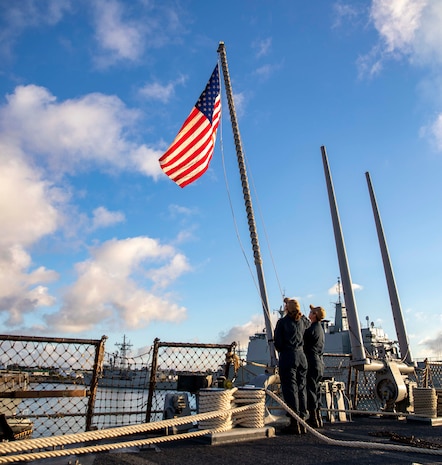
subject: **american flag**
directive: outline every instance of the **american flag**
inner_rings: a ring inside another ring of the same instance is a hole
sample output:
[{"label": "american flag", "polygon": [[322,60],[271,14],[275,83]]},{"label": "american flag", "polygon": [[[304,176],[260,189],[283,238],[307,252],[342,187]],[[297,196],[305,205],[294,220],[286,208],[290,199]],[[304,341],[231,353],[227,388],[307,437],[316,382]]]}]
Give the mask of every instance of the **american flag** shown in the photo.
[{"label": "american flag", "polygon": [[169,148],[159,159],[160,165],[166,175],[182,188],[196,180],[207,170],[213,154],[216,138],[217,129],[219,125],[221,113],[220,82],[218,64],[214,70],[204,90]]}]

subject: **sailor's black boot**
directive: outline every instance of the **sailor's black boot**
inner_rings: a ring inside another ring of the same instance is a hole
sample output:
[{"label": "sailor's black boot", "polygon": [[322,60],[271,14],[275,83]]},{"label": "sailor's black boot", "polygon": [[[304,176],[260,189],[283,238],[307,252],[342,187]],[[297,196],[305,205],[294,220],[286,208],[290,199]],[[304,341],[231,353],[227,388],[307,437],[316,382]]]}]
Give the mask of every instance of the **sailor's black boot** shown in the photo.
[{"label": "sailor's black boot", "polygon": [[309,417],[306,421],[308,425],[314,428],[319,428],[320,426],[318,422],[317,412],[316,410],[312,410],[310,411],[309,412]]},{"label": "sailor's black boot", "polygon": [[285,434],[300,435],[301,433],[300,426],[298,422],[292,417],[291,416],[289,425],[288,425],[281,429],[281,434]]}]

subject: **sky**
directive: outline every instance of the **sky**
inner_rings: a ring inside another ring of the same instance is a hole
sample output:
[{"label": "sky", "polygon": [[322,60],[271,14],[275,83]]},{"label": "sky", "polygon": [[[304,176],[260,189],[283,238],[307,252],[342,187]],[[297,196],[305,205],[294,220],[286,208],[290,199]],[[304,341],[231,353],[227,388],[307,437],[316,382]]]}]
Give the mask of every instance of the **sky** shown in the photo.
[{"label": "sky", "polygon": [[414,359],[442,356],[442,239],[442,182],[442,0],[303,1],[279,0],[227,0],[221,3],[192,0],[0,0],[0,333],[96,339],[106,334],[109,351],[126,335],[135,351],[142,351],[157,338],[164,342],[238,343],[245,350],[249,336],[265,327],[226,97],[222,83],[222,118],[211,165],[202,178],[182,189],[165,176],[158,163],[203,90],[217,62],[218,42],[224,42],[251,191],[269,303],[274,324],[285,295],[298,298],[305,314],[310,304],[323,306],[332,322],[339,269],[320,148],[327,149],[361,327],[372,322],[397,339],[365,175],[369,171],[377,200]]}]

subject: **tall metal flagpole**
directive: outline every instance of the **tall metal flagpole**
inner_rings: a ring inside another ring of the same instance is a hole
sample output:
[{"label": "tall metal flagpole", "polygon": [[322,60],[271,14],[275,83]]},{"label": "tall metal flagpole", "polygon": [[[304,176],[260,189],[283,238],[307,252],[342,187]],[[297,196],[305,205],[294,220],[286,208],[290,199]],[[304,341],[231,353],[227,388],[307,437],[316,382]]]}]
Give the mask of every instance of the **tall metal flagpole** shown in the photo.
[{"label": "tall metal flagpole", "polygon": [[255,263],[259,285],[265,323],[267,337],[270,355],[270,362],[272,367],[276,367],[277,361],[273,338],[273,330],[271,322],[267,294],[265,283],[257,231],[254,216],[251,197],[242,147],[239,129],[234,104],[233,96],[228,67],[224,42],[219,42],[218,52],[220,56],[224,79],[226,94],[228,103],[238,163],[242,185],[243,193],[247,216]]}]

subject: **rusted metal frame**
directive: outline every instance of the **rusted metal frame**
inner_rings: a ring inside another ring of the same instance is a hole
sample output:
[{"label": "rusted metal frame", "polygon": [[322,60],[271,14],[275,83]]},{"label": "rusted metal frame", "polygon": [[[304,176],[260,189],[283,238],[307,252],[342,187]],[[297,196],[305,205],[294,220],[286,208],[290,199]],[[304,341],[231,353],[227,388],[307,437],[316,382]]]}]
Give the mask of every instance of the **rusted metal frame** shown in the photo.
[{"label": "rusted metal frame", "polygon": [[149,384],[149,388],[147,404],[146,409],[146,417],[145,419],[146,423],[150,422],[150,419],[152,411],[153,394],[155,389],[156,381],[156,375],[158,364],[158,355],[160,344],[161,344],[159,338],[155,338],[153,345],[152,358],[150,377]]},{"label": "rusted metal frame", "polygon": [[107,336],[102,336],[101,340],[96,342],[96,347],[95,358],[92,377],[90,387],[90,395],[88,401],[86,416],[86,425],[85,427],[86,431],[90,431],[92,427],[92,419],[94,411],[95,404],[98,385],[99,374],[101,371],[104,358],[105,350],[105,341],[107,340]]},{"label": "rusted metal frame", "polygon": [[[157,339],[154,340],[159,342],[157,342],[157,347],[167,347],[200,348],[212,348],[217,349],[215,348],[226,349],[231,349],[232,345],[233,344],[215,344],[193,343],[188,343],[166,342],[161,342]],[[154,341],[154,345],[155,347],[155,343]]]},{"label": "rusted metal frame", "polygon": [[65,398],[74,397],[85,397],[88,395],[88,391],[85,389],[79,389],[75,390],[52,390],[30,391],[22,391],[20,390],[8,392],[0,392],[0,398],[18,398],[22,399],[31,398],[48,398],[67,397]]},{"label": "rusted metal frame", "polygon": [[100,340],[87,339],[65,338],[49,337],[31,336],[9,335],[4,335],[0,334],[0,340],[13,341],[20,342],[41,342],[64,343],[79,344],[92,345],[96,346],[100,344]]}]

